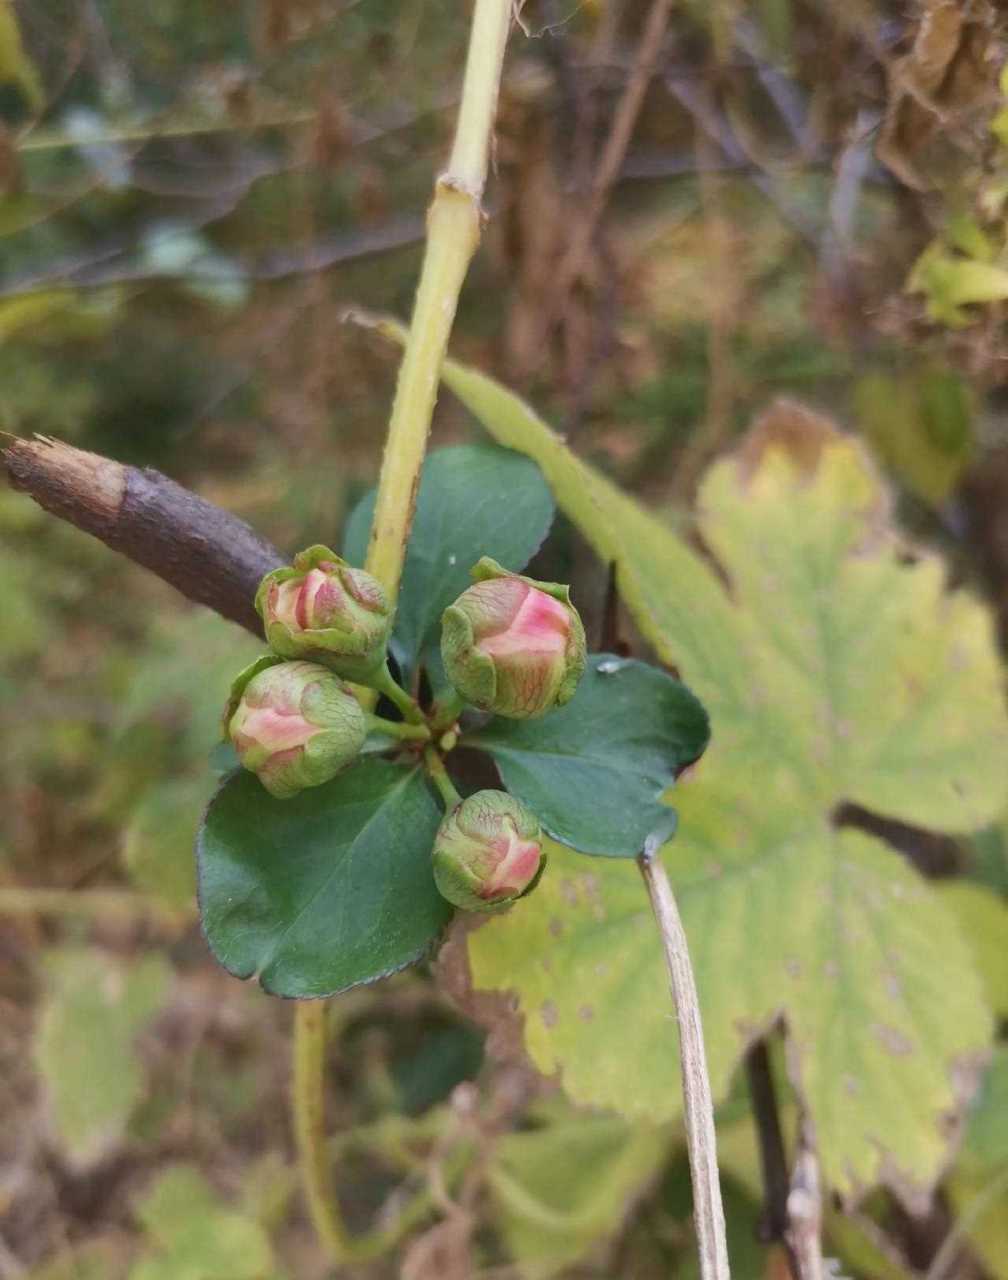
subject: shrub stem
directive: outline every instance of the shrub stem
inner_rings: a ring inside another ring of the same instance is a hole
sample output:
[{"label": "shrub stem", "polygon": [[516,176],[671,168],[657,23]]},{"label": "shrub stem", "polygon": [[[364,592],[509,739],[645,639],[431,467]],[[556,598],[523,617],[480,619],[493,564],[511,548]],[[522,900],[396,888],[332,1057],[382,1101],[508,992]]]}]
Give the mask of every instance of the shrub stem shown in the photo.
[{"label": "shrub stem", "polygon": [[[479,240],[490,140],[514,0],[476,0],[455,141],[447,171],[438,179],[428,217],[428,237],[410,332],[400,369],[380,473],[366,566],[381,582],[393,607],[396,602],[440,374],[463,280]],[[295,1059],[293,1107],[303,1181],[313,1221],[337,1266],[351,1253],[334,1194],[324,1135],[325,1004],[301,1001],[295,1008]]]},{"label": "shrub stem", "polygon": [[406,721],[416,725],[424,723],[424,716],[417,702],[392,678],[387,662],[375,678],[371,687],[387,697],[400,711]]},{"label": "shrub stem", "polygon": [[424,760],[429,776],[438,790],[445,804],[447,812],[453,809],[461,802],[462,798],[453,783],[447,771],[442,758],[437,751],[429,747],[424,751]]},{"label": "shrub stem", "polygon": [[349,1241],[337,1202],[325,1137],[324,1067],[328,1005],[325,1001],[302,1001],[295,1006],[293,1053],[292,1111],[304,1191],[315,1230],[335,1262],[345,1261],[350,1255]]},{"label": "shrub stem", "polygon": [[391,721],[375,715],[369,715],[367,719],[369,731],[379,733],[405,741],[429,741],[431,737],[431,731],[427,725],[423,723],[419,724]]}]

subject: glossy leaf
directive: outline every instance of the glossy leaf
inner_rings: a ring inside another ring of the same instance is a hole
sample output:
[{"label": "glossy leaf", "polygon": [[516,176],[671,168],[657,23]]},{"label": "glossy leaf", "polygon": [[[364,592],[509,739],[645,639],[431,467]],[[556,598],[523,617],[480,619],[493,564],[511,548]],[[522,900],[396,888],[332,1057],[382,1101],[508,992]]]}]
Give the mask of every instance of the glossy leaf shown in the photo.
[{"label": "glossy leaf", "polygon": [[210,805],[198,839],[199,891],[203,927],[214,955],[225,968],[241,978],[256,977],[266,991],[283,996],[320,997],[381,978],[419,959],[431,946],[452,912],[436,890],[430,866],[430,851],[441,813],[419,769],[367,758],[326,785],[282,801],[272,798],[253,775],[243,772],[229,777]]},{"label": "glossy leaf", "polygon": [[679,770],[699,757],[707,745],[709,727],[705,710],[682,683],[652,666],[607,655],[594,655],[570,704],[536,721],[511,721],[496,717],[465,742],[491,752],[507,788],[529,806],[552,837],[581,851],[617,857],[636,857],[654,831],[668,832],[675,815],[660,799]]},{"label": "glossy leaf", "polygon": [[[441,614],[471,583],[469,569],[484,555],[490,555],[509,570],[522,570],[538,549],[550,528],[554,511],[552,496],[538,466],[523,455],[491,444],[453,446],[431,452],[424,466],[402,582],[393,639],[393,654],[406,667],[411,669],[421,654],[439,640]],[[375,502],[373,491],[356,508],[348,521],[343,553],[352,564],[363,564]]]}]

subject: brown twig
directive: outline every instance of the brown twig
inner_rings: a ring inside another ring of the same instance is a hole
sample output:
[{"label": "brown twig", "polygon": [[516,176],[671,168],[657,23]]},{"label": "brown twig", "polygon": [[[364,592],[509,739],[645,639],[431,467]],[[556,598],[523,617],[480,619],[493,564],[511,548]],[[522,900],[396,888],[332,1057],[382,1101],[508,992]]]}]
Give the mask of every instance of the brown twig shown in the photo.
[{"label": "brown twig", "polygon": [[675,899],[657,848],[649,847],[637,858],[661,937],[678,1024],[685,1125],[691,1177],[701,1280],[730,1280],[724,1215],[720,1190],[712,1100],[704,1044],[698,996],[684,932]]},{"label": "brown twig", "polygon": [[665,75],[665,84],[669,91],[694,119],[697,125],[729,162],[739,165],[753,164],[754,168],[748,171],[749,181],[776,209],[782,219],[813,252],[819,253],[820,237],[817,228],[790,196],[774,175],[757,165],[741,145],[728,119],[715,110],[689,78],[678,69],[674,68]]},{"label": "brown twig", "polygon": [[563,314],[569,294],[583,272],[590,247],[613,185],[620,173],[649,83],[655,74],[672,7],[672,0],[654,0],[638,45],[631,71],[616,111],[597,166],[588,200],[583,212],[575,221],[568,249],[558,268],[549,308],[542,321],[542,342],[538,345],[544,351],[547,346],[546,341],[558,317]]},{"label": "brown twig", "polygon": [[207,606],[259,636],[263,627],[251,603],[263,575],[284,563],[281,553],[238,517],[215,506],[155,470],[134,468],[44,437],[12,440],[1,452],[12,486],[29,494],[44,509],[74,525],[161,577],[191,600]]},{"label": "brown twig", "polygon": [[790,1255],[794,1260],[798,1280],[823,1280],[825,1275],[821,1245],[822,1225],[822,1200],[818,1161],[808,1120],[803,1116],[799,1129],[798,1144],[787,1202],[788,1225],[784,1239]]},{"label": "brown twig", "polygon": [[787,1199],[790,1188],[790,1180],[776,1095],[770,1067],[769,1056],[765,1040],[760,1039],[748,1051],[745,1058],[745,1068],[758,1138],[765,1199],[763,1214],[765,1231],[764,1238],[767,1242],[783,1240],[787,1227]]},{"label": "brown twig", "polygon": [[757,1135],[765,1199],[761,1222],[763,1242],[780,1242],[786,1250],[793,1280],[800,1280],[798,1262],[791,1249],[789,1238],[788,1198],[790,1191],[790,1177],[781,1126],[777,1098],[772,1075],[766,1041],[760,1038],[746,1054],[745,1066]]},{"label": "brown twig", "polygon": [[821,1247],[822,1208],[818,1162],[807,1119],[802,1117],[793,1172],[789,1172],[781,1128],[778,1104],[765,1040],[761,1039],[746,1053],[745,1066],[758,1138],[765,1197],[763,1216],[764,1240],[780,1242],[786,1250],[792,1280],[823,1280],[824,1273]]},{"label": "brown twig", "polygon": [[571,243],[559,271],[559,291],[561,295],[574,283],[581,273],[599,219],[605,207],[611,188],[619,173],[643,103],[648,86],[656,70],[672,7],[672,0],[655,0],[648,15],[635,56],[631,72],[615,115],[598,164],[588,205],[575,227]]}]

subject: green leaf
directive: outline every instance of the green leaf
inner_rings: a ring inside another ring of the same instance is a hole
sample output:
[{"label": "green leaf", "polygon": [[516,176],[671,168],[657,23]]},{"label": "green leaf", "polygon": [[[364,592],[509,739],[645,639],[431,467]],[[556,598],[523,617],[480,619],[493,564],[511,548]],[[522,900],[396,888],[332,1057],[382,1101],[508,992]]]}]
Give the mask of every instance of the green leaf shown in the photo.
[{"label": "green leaf", "polygon": [[49,952],[45,957],[48,988],[35,1043],[35,1061],[45,1085],[53,1128],[71,1160],[83,1165],[101,1158],[122,1136],[133,1109],[143,1094],[143,1074],[133,1051],[133,1040],[163,1004],[171,973],[166,961],[158,955],[148,955],[131,966],[95,950],[68,948]]},{"label": "green leaf", "polygon": [[[684,815],[671,866],[701,996],[708,1059],[715,1096],[723,1099],[748,1041],[785,1012],[797,1085],[815,1117],[824,1166],[833,1186],[853,1192],[882,1177],[884,1152],[913,1152],[919,1163],[903,1171],[901,1184],[909,1193],[925,1190],[921,1170],[937,1170],[947,1142],[937,1124],[922,1129],[921,1114],[954,1106],[948,1063],[966,1063],[990,1031],[959,932],[925,882],[873,838],[807,819],[788,828],[778,812],[726,807],[723,780],[707,776],[707,761],[680,795]],[[561,1071],[565,1091],[579,1104],[611,1106],[634,1118],[671,1119],[680,1111],[675,1026],[670,1016],[660,950],[636,868],[607,859],[590,864],[551,844],[548,869],[534,896],[471,935],[468,952],[476,988],[508,987],[516,992],[532,1062],[547,1076]]]},{"label": "green leaf", "polygon": [[854,405],[859,425],[886,464],[896,472],[902,482],[930,504],[944,503],[968,466],[973,450],[972,407],[966,384],[954,374],[935,369],[899,376],[884,372],[872,372],[859,379],[854,388]]},{"label": "green leaf", "polygon": [[18,87],[31,111],[39,111],[44,105],[46,95],[37,69],[24,48],[13,0],[1,0],[0,5],[0,84],[12,84]]},{"label": "green leaf", "polygon": [[435,890],[429,856],[441,813],[420,771],[384,761],[365,759],[326,785],[285,800],[272,798],[253,775],[243,771],[226,781],[211,804],[197,841],[201,913],[206,936],[217,960],[236,977],[256,977],[266,991],[282,996],[323,997],[385,976],[416,961],[426,953],[450,917],[451,908]]},{"label": "green leaf", "polygon": [[156,784],[145,792],[132,812],[124,833],[123,860],[131,881],[136,887],[172,907],[185,908],[191,906],[195,893],[195,870],[192,851],[194,833],[213,790],[213,779],[208,773],[202,776],[174,779]]},{"label": "green leaf", "polygon": [[949,1194],[958,1216],[957,1228],[969,1237],[991,1274],[999,1280],[1008,1280],[1008,1046],[1000,1046],[996,1052],[970,1115],[959,1160],[948,1184]]},{"label": "green leaf", "polygon": [[965,327],[972,319],[964,307],[1003,301],[1008,297],[1008,269],[973,257],[965,257],[949,251],[937,238],[925,249],[912,268],[906,287],[909,292],[918,292],[926,294],[928,315],[934,321],[954,329]]},{"label": "green leaf", "polygon": [[[452,446],[432,452],[425,462],[404,572],[393,637],[393,653],[404,668],[411,669],[421,654],[439,640],[441,614],[471,583],[469,569],[484,555],[490,555],[509,570],[522,570],[542,543],[553,519],[553,500],[539,468],[524,455],[489,444]],[[374,491],[361,501],[350,516],[344,542],[344,554],[351,563],[363,565],[375,501]]]},{"label": "green leaf", "polygon": [[[678,886],[698,973],[714,1088],[721,1097],[751,1035],[781,1017],[789,1033],[791,1078],[811,1109],[827,1179],[848,1198],[881,1180],[915,1205],[928,1193],[946,1158],[947,1117],[963,1104],[954,1080],[990,1043],[991,1021],[971,956],[941,900],[884,843],[834,826],[834,815],[848,803],[928,829],[967,833],[995,820],[1006,805],[1008,735],[1001,670],[990,613],[966,591],[948,592],[944,565],[932,554],[909,555],[890,522],[888,497],[864,451],[820,417],[781,401],[757,425],[738,453],[713,465],[700,489],[698,534],[720,563],[724,579],[689,545],[577,458],[518,398],[484,376],[448,361],[444,379],[500,442],[529,452],[540,463],[560,506],[617,572],[617,584],[643,633],[700,698],[711,716],[712,745],[691,782],[678,788],[679,836],[666,855]],[[677,1110],[676,1051],[660,958],[634,869],[601,861],[588,871],[560,852],[534,896],[470,935],[469,951],[476,986],[513,991],[525,1016],[526,1044],[542,1071],[561,1071],[567,1091],[582,1102],[663,1116]]]},{"label": "green leaf", "polygon": [[[762,1209],[762,1193],[758,1190],[755,1195],[734,1182],[731,1176],[722,1176],[722,1194],[726,1223],[726,1239],[732,1275],[745,1280],[768,1280],[778,1274],[772,1267],[767,1245],[761,1243]],[[684,1202],[675,1216],[682,1240],[681,1252],[674,1271],[675,1280],[702,1280],[693,1229],[688,1165],[683,1157],[673,1167],[667,1180],[684,1194]]]},{"label": "green leaf", "polygon": [[1000,1045],[995,1051],[984,1077],[981,1088],[970,1109],[957,1170],[980,1180],[1008,1167],[1008,1045]]},{"label": "green leaf", "polygon": [[162,1172],[137,1208],[137,1215],[156,1249],[155,1254],[140,1261],[130,1273],[130,1280],[225,1280],[263,1280],[272,1271],[273,1259],[269,1239],[260,1225],[249,1217],[227,1208],[197,1169],[186,1165],[176,1165]]},{"label": "green leaf", "polygon": [[966,591],[947,593],[945,568],[937,555],[906,556],[889,521],[889,500],[867,455],[827,421],[788,401],[780,401],[759,421],[742,450],[712,467],[700,491],[698,531],[732,580],[730,595],[713,569],[684,541],[577,457],[516,397],[491,379],[448,361],[444,379],[498,439],[537,458],[562,508],[606,560],[615,561],[618,585],[641,629],[665,662],[675,666],[709,712],[717,746],[765,790],[771,780],[786,791],[774,798],[822,813],[847,800],[911,823],[953,832],[974,831],[999,816],[1008,798],[1008,778],[1002,766],[1008,735],[999,659],[990,612]]},{"label": "green leaf", "polygon": [[981,885],[961,880],[940,882],[936,887],[942,901],[958,920],[962,934],[971,952],[984,984],[991,1009],[1000,1017],[1008,1018],[1008,906],[1002,897]]},{"label": "green leaf", "polygon": [[124,750],[133,750],[129,734],[139,727],[160,729],[161,734],[171,733],[183,762],[202,768],[208,755],[220,741],[222,716],[236,672],[262,654],[265,644],[209,610],[187,610],[155,616],[150,636],[129,667],[122,697],[115,708],[115,723]]},{"label": "green leaf", "polygon": [[581,851],[617,857],[635,857],[653,832],[667,833],[675,814],[660,801],[677,771],[699,758],[708,743],[709,729],[706,713],[686,687],[654,666],[606,655],[593,655],[573,701],[538,721],[509,721],[497,717],[465,742],[491,752],[507,788],[533,810],[550,836]]},{"label": "green leaf", "polygon": [[841,1265],[839,1275],[857,1280],[919,1280],[919,1274],[902,1257],[897,1247],[871,1217],[863,1213],[844,1213],[827,1203],[824,1207],[824,1221],[823,1226],[827,1252],[838,1254]]},{"label": "green leaf", "polygon": [[512,1257],[518,1262],[523,1276],[544,1280],[576,1261],[619,1227],[637,1196],[657,1174],[667,1155],[671,1135],[659,1125],[631,1125],[615,1115],[562,1114],[539,1127],[506,1135],[495,1145],[486,1176],[495,1204],[495,1216]]}]

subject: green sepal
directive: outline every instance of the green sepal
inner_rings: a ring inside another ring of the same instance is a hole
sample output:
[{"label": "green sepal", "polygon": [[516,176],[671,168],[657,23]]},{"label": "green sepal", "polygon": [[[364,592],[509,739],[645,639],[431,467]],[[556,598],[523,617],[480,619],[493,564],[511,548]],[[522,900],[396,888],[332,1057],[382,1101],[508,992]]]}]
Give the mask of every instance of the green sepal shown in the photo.
[{"label": "green sepal", "polygon": [[[586,668],[587,658],[587,642],[583,624],[577,609],[571,599],[570,585],[541,581],[506,569],[490,556],[483,556],[469,571],[474,583],[503,578],[514,578],[562,603],[567,609],[572,624],[565,654],[567,667],[565,677],[556,694],[555,706],[560,707],[569,702],[574,695]],[[469,643],[472,644],[472,628],[469,624]],[[495,686],[496,682],[491,663],[490,666]],[[491,698],[495,691],[495,687],[491,690]]]},{"label": "green sepal", "polygon": [[[310,660],[325,666],[343,678],[356,683],[369,684],[386,662],[391,617],[387,615],[383,644],[373,649],[363,633],[333,627],[303,630],[296,635],[281,621],[266,623],[266,600],[271,587],[302,576],[326,563],[334,564],[339,569],[350,569],[360,573],[365,573],[323,544],[315,544],[295,554],[291,565],[276,569],[264,576],[257,589],[254,605],[264,624],[265,638],[274,652],[285,658]],[[348,646],[351,651],[335,652],[330,646]]]},{"label": "green sepal", "polygon": [[295,554],[291,565],[278,568],[265,575],[260,583],[255,596],[255,607],[261,618],[264,616],[264,606],[265,596],[272,583],[282,583],[303,575],[319,566],[323,561],[335,563],[339,567],[352,567],[349,562],[322,544],[315,544]]},{"label": "green sepal", "polygon": [[541,581],[506,569],[490,556],[484,556],[470,569],[470,575],[474,583],[502,578],[513,578],[541,591],[573,609],[573,605],[570,598],[570,589],[568,585]]},{"label": "green sepal", "polygon": [[451,605],[442,614],[442,632],[441,651],[443,655],[453,655],[464,651],[467,655],[465,687],[457,690],[466,700],[478,707],[491,705],[496,695],[497,677],[493,662],[476,648],[474,632],[471,620],[464,610]]},{"label": "green sepal", "polygon": [[222,725],[222,739],[229,743],[228,727],[247,686],[259,673],[286,660],[274,654],[264,654],[240,671],[232,683],[227,703],[223,714]]}]

